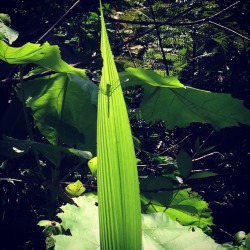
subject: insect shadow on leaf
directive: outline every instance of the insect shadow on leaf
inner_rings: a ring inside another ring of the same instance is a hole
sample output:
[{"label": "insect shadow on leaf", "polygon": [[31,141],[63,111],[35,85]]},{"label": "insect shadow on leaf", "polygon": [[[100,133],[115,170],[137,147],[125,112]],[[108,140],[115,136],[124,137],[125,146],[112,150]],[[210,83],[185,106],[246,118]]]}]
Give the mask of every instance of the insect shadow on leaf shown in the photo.
[{"label": "insect shadow on leaf", "polygon": [[121,86],[119,79],[118,81],[117,81],[112,85],[109,83],[106,84],[106,90],[100,88],[100,84],[99,86],[99,90],[100,92],[108,97],[108,104],[107,108],[108,112],[108,117],[110,117],[110,99],[115,90],[120,86]]},{"label": "insect shadow on leaf", "polygon": [[195,232],[195,228],[193,226],[188,229],[191,230],[193,232]]}]

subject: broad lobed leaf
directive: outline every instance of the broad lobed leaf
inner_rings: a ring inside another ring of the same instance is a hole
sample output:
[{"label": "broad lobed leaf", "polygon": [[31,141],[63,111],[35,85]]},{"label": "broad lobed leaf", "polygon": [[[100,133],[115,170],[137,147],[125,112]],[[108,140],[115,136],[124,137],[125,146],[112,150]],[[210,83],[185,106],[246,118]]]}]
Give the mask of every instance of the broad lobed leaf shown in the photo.
[{"label": "broad lobed leaf", "polygon": [[[161,213],[155,213],[151,214],[141,215],[142,225],[143,250],[185,250],[183,249],[198,250],[202,249],[211,250],[220,250],[225,249],[204,233],[198,227],[183,226],[170,218],[167,214]],[[61,207],[63,212],[58,214],[58,216],[62,221],[62,226],[66,229],[70,229],[72,236],[61,235],[53,236],[56,241],[55,246],[55,250],[75,250],[79,249],[91,250],[100,249],[100,243],[98,225],[99,225],[98,218],[97,196],[91,195],[83,196],[77,198],[73,198],[74,202],[78,205],[78,207],[68,204]]]},{"label": "broad lobed leaf", "polygon": [[87,151],[79,150],[72,148],[70,148],[48,144],[40,143],[34,141],[14,139],[9,137],[5,137],[5,140],[1,140],[0,143],[0,155],[2,155],[12,159],[20,157],[25,154],[29,152],[31,146],[47,158],[50,162],[56,166],[59,166],[61,159],[61,154],[64,153],[69,155],[73,155],[77,156],[81,158],[89,159],[93,157],[92,156],[91,152]]},{"label": "broad lobed leaf", "polygon": [[3,35],[3,39],[8,41],[9,44],[12,44],[18,37],[19,33],[16,31],[12,29],[6,25],[1,20],[1,15],[0,18],[0,33],[4,34]]},{"label": "broad lobed leaf", "polygon": [[171,129],[176,126],[181,127],[185,127],[194,122],[207,123],[211,124],[216,129],[220,129],[226,127],[239,126],[240,123],[250,125],[250,110],[244,107],[243,101],[232,97],[230,94],[216,93],[211,92],[184,86],[174,77],[163,77],[149,70],[135,69],[128,69],[120,75],[123,86],[140,85],[144,88],[143,98],[140,109],[143,117],[148,123],[163,120],[168,128]]},{"label": "broad lobed leaf", "polygon": [[211,213],[211,211],[208,206],[207,202],[203,200],[198,194],[188,189],[186,190],[180,190],[168,192],[160,192],[150,193],[150,194],[142,192],[141,198],[142,204],[142,212],[147,213],[164,212],[172,219],[179,222],[182,225],[188,226],[189,225],[195,225],[201,228],[207,232],[211,231],[210,226],[214,225],[213,224]]},{"label": "broad lobed leaf", "polygon": [[25,64],[32,63],[57,72],[71,73],[85,77],[85,71],[80,69],[75,68],[71,66],[61,59],[59,47],[55,45],[50,45],[47,41],[42,45],[39,44],[27,43],[21,47],[12,47],[8,45],[4,42],[0,40],[0,59],[10,64]]},{"label": "broad lobed leaf", "polygon": [[96,149],[96,145],[95,141],[96,135],[96,118],[97,112],[96,103],[98,89],[96,85],[87,79],[78,76],[74,76],[63,73],[59,73],[25,82],[23,84],[26,106],[31,108],[36,125],[49,142],[56,145],[59,139],[60,140],[70,147],[76,147],[80,149],[87,149],[95,153]]}]

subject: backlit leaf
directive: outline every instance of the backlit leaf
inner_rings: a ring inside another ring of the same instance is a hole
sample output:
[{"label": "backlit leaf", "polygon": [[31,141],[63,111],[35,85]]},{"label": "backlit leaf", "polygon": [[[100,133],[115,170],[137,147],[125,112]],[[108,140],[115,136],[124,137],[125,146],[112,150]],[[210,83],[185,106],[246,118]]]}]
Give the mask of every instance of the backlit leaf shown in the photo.
[{"label": "backlit leaf", "polygon": [[119,74],[124,87],[134,85],[142,85],[144,91],[143,98],[140,109],[142,113],[142,117],[149,123],[164,120],[167,128],[171,129],[176,126],[181,127],[187,127],[191,122],[209,123],[216,129],[220,129],[226,127],[239,126],[240,123],[250,125],[250,110],[244,107],[243,101],[232,97],[230,94],[216,93],[184,86],[179,82],[177,78],[172,77],[163,77],[156,74],[149,70],[135,69],[127,69],[126,71]]},{"label": "backlit leaf", "polygon": [[[200,229],[195,226],[183,226],[174,220],[171,219],[167,214],[161,213],[154,213],[141,215],[142,225],[142,230],[143,250],[202,250],[200,249],[208,250],[221,250],[225,249],[211,238],[205,234]],[[77,198],[73,198],[74,201],[79,207],[68,204],[61,207],[62,212],[57,215],[62,221],[62,225],[65,230],[70,229],[71,235],[73,236],[63,235],[56,235],[52,237],[55,239],[55,250],[95,250],[100,249],[100,242],[98,226],[99,226],[98,215],[97,197],[93,195],[83,196]]]},{"label": "backlit leaf", "polygon": [[59,47],[55,45],[51,46],[47,41],[43,45],[37,44],[27,43],[21,47],[12,47],[8,45],[4,42],[0,40],[0,59],[10,64],[25,64],[32,63],[43,67],[47,69],[53,70],[56,72],[62,72],[67,73],[76,74],[83,77],[85,76],[85,71],[80,69],[75,68],[71,66],[61,59]]},{"label": "backlit leaf", "polygon": [[[95,141],[96,135],[96,121],[97,111],[96,104],[92,104],[93,91],[97,94],[97,86],[86,78],[78,76],[77,77],[72,77],[67,74],[59,73],[24,82],[23,84],[26,106],[31,108],[36,125],[49,142],[56,145],[59,139],[60,140],[70,147],[76,147],[79,149],[86,149],[86,148],[92,152],[96,152],[96,145]],[[78,82],[73,82],[76,78]]]},{"label": "backlit leaf", "polygon": [[77,180],[76,182],[68,184],[65,188],[66,193],[71,197],[76,197],[81,195],[86,189],[83,184],[80,180]]},{"label": "backlit leaf", "polygon": [[157,198],[159,197],[153,193],[151,194],[152,198],[143,195],[141,196],[142,206],[142,212],[146,213],[165,212],[172,219],[177,221],[181,224],[186,226],[191,225],[195,225],[203,229],[204,231],[209,232],[211,231],[210,226],[213,225],[211,211],[208,206],[207,202],[204,201],[198,194],[194,192],[190,192],[190,190],[179,190],[170,195],[172,196],[171,203],[167,207],[161,200]]},{"label": "backlit leaf", "polygon": [[4,36],[4,40],[7,40],[9,44],[12,44],[18,37],[19,33],[16,31],[12,29],[6,25],[0,20],[0,31],[3,35]]},{"label": "backlit leaf", "polygon": [[98,202],[100,226],[100,236],[102,244],[102,249],[106,250],[117,249],[130,250],[134,249],[138,250],[142,249],[140,208],[139,185],[135,154],[134,149],[132,136],[125,102],[113,56],[111,50],[107,34],[103,15],[101,10],[101,50],[103,61],[102,75],[99,88],[98,99],[97,139],[98,175],[97,173],[98,193]]},{"label": "backlit leaf", "polygon": [[88,165],[91,172],[95,177],[97,173],[97,157],[94,157],[88,161]]}]

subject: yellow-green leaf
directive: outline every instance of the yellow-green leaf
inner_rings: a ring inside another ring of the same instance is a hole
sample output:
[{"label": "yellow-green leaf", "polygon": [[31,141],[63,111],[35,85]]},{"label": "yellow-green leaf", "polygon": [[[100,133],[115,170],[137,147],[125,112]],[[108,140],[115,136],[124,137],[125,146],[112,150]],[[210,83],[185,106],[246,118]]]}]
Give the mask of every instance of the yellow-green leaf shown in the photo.
[{"label": "yellow-green leaf", "polygon": [[0,40],[0,59],[10,64],[25,64],[32,63],[57,72],[61,72],[74,74],[79,75],[85,77],[85,71],[80,69],[75,68],[71,66],[61,59],[59,47],[55,45],[51,45],[47,42],[42,45],[38,44],[27,43],[21,47],[12,47],[8,45],[4,42]]},{"label": "yellow-green leaf", "polygon": [[92,174],[95,175],[97,174],[97,157],[94,157],[88,161],[88,166]]},{"label": "yellow-green leaf", "polygon": [[118,75],[109,43],[104,21],[102,10],[101,11],[101,24],[102,28],[101,35],[101,51],[103,59],[103,65],[101,82],[99,87],[98,100],[97,138],[98,176],[97,174],[98,188],[98,202],[100,229],[101,249],[106,250],[138,250],[142,249],[142,240],[140,207],[139,186],[138,175],[136,165],[136,159],[134,149],[132,136],[126,107]]},{"label": "yellow-green leaf", "polygon": [[83,184],[80,180],[77,180],[76,182],[68,184],[65,188],[65,190],[70,197],[76,197],[81,195],[86,189]]}]

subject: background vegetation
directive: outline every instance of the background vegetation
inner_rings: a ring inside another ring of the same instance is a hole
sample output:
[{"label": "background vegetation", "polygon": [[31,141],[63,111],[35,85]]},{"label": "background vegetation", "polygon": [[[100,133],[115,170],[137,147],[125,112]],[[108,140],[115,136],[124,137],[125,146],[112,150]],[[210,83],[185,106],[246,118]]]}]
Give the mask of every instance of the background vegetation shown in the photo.
[{"label": "background vegetation", "polygon": [[[160,1],[104,1],[106,23],[118,70],[122,71],[128,67],[152,69],[164,76],[177,76],[183,85],[220,93],[230,93],[234,97],[243,100],[245,107],[250,108],[250,76],[249,33],[250,29],[249,18],[249,3],[242,1]],[[233,241],[233,235],[239,231],[250,232],[249,222],[250,210],[248,205],[249,193],[250,134],[249,126],[243,125],[215,130],[210,124],[192,123],[189,127],[169,129],[167,122],[159,121],[150,125],[133,111],[140,105],[142,97],[142,89],[137,87],[124,90],[136,147],[139,176],[163,177],[176,171],[176,159],[180,151],[184,150],[193,159],[192,173],[207,169],[219,175],[203,179],[186,180],[185,184],[204,198],[212,211],[213,221],[212,232],[207,230],[219,243]],[[75,66],[88,69],[88,77],[95,83],[99,82],[102,63],[99,49],[100,33],[98,1],[18,1],[2,0],[1,12],[9,15],[11,22],[0,16],[0,29],[3,24],[19,32],[19,37],[10,44],[16,48],[28,42],[41,43],[47,41],[60,47],[62,58],[67,62]],[[58,207],[66,201],[61,198],[52,200],[48,192],[54,166],[43,154],[39,154],[39,159],[44,165],[42,173],[37,166],[37,159],[31,150],[18,158],[2,153],[0,171],[1,205],[1,227],[2,249],[45,249],[45,243],[41,228],[35,225],[42,219],[54,220]],[[22,104],[16,95],[21,76],[18,67],[0,61],[0,86],[0,133],[5,140],[6,136],[20,140],[31,139],[25,119]],[[96,191],[96,180],[91,176],[86,161],[73,154],[64,154],[60,162],[60,186],[65,187],[68,183],[80,179],[89,192]],[[48,139],[43,135],[32,119],[32,114],[28,108],[34,142],[48,143]],[[95,138],[90,136],[89,146],[85,149],[95,154]],[[58,142],[58,145],[79,148],[78,144]],[[32,64],[22,68],[24,76],[33,68]],[[2,40],[11,42],[11,37],[7,38],[1,28]],[[13,235],[15,240],[9,242],[9,235]],[[13,30],[12,37],[16,36]]]}]

